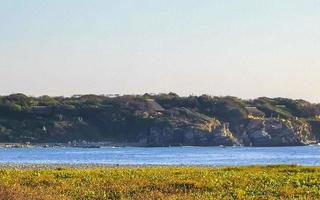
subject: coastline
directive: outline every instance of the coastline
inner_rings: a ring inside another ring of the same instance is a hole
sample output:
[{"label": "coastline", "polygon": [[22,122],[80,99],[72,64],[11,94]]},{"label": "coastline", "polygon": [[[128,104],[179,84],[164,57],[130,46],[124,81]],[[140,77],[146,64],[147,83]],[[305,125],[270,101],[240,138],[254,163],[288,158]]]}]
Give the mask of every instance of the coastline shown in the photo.
[{"label": "coastline", "polygon": [[[96,164],[92,163],[88,164],[43,164],[20,163],[0,163],[0,170],[8,169],[19,170],[27,170],[48,169],[56,170],[67,169],[87,169],[108,168],[117,168],[115,167],[124,168],[131,168],[152,167],[166,167],[162,165],[129,165],[109,164]],[[175,166],[178,167],[180,166]]]},{"label": "coastline", "polygon": [[214,169],[231,168],[236,168],[259,167],[313,167],[320,167],[320,166],[306,166],[295,164],[277,164],[255,165],[248,165],[232,166],[224,165],[226,166],[214,165],[163,165],[141,164],[132,164],[128,165],[128,164],[124,165],[120,164],[96,164],[92,163],[88,164],[40,164],[18,163],[0,163],[0,170],[12,169],[13,170],[60,170],[65,169],[63,170],[70,169],[97,169],[120,168],[128,168],[132,169],[147,168],[197,168],[201,169],[210,168]]},{"label": "coastline", "polygon": [[109,141],[99,142],[89,142],[85,141],[77,142],[79,141],[74,141],[72,142],[63,143],[58,142],[46,143],[32,143],[28,142],[24,143],[19,143],[1,142],[0,144],[0,148],[32,148],[36,147],[51,148],[60,147],[64,148],[65,147],[84,148],[92,148],[111,147],[143,147],[137,143],[116,142]]},{"label": "coastline", "polygon": [[[119,142],[107,141],[95,142],[79,141],[81,142],[75,141],[71,142],[64,143],[62,142],[38,143],[29,143],[31,142],[22,143],[0,142],[0,148],[33,148],[37,147],[48,148],[94,148],[115,147],[184,147],[183,145],[165,146],[157,146],[141,145],[140,143]],[[234,145],[230,146],[218,145],[212,146],[196,145],[192,147],[222,147],[220,148],[229,147],[282,147],[303,146],[316,146],[320,145],[320,143],[311,143],[313,144],[299,145],[294,145],[264,146],[252,146]]]}]

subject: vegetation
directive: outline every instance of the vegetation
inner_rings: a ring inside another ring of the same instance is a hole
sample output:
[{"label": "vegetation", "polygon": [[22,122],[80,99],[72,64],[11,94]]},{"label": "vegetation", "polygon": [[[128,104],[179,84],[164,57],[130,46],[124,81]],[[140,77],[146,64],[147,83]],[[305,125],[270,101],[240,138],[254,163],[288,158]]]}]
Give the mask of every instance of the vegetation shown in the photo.
[{"label": "vegetation", "polygon": [[10,200],[27,199],[84,199],[88,200],[92,199],[219,199],[319,199],[320,195],[320,167],[282,166],[253,166],[251,167],[226,167],[220,168],[198,167],[121,167],[89,169],[24,169],[20,170],[14,169],[4,169],[0,170],[0,199]]},{"label": "vegetation", "polygon": [[52,97],[46,96],[36,97],[32,97],[21,94],[14,94],[7,96],[0,96],[0,142],[66,142],[74,140],[99,141],[110,139],[129,142],[136,142],[139,135],[148,135],[151,129],[155,129],[170,128],[175,129],[180,128],[205,127],[203,121],[218,120],[222,123],[228,123],[232,132],[238,133],[243,125],[247,124],[249,119],[256,119],[248,112],[247,107],[254,107],[263,112],[265,118],[296,119],[302,120],[307,123],[311,122],[318,129],[320,118],[320,105],[311,103],[301,100],[296,100],[281,98],[275,98],[273,99],[264,97],[253,100],[245,100],[231,96],[225,97],[214,97],[206,95],[198,96],[181,97],[174,93],[167,94],[155,94],[114,96],[102,95],[80,95],[69,97]]}]

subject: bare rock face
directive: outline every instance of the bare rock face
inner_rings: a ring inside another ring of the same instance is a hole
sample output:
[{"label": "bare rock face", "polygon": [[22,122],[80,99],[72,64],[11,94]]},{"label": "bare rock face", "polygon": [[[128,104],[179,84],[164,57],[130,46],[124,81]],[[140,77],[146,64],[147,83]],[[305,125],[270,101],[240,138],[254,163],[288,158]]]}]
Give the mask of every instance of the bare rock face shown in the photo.
[{"label": "bare rock face", "polygon": [[[226,124],[221,124],[218,120],[214,119],[193,111],[184,108],[182,109],[175,109],[170,111],[165,115],[170,116],[170,122],[168,126],[151,127],[149,132],[146,134],[141,134],[139,137],[139,144],[145,146],[215,146],[222,145],[226,146],[239,145],[238,139],[231,133]],[[167,119],[164,116],[163,120]]]},{"label": "bare rock face", "polygon": [[250,120],[246,128],[246,134],[249,138],[252,146],[284,146],[301,145],[305,145],[315,143],[315,139],[311,132],[311,128],[309,124],[305,122],[298,120],[271,119],[265,120]]},{"label": "bare rock face", "polygon": [[292,119],[288,120],[280,119],[250,119],[247,124],[241,126],[240,133],[235,134],[230,131],[227,123],[223,123],[218,120],[199,113],[195,111],[184,108],[176,108],[170,110],[162,115],[156,122],[162,124],[158,126],[155,123],[147,132],[141,133],[138,137],[138,141],[141,146],[196,146],[217,146],[221,145],[226,146],[240,145],[249,146],[282,146],[305,145],[317,143],[309,123],[299,120]]}]

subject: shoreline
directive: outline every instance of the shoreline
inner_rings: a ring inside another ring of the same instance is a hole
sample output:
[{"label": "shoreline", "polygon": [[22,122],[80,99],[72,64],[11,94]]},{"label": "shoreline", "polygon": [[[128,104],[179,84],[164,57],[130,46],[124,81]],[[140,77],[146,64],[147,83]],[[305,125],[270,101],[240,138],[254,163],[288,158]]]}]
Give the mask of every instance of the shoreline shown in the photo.
[{"label": "shoreline", "polygon": [[133,165],[135,164],[96,164],[92,163],[88,164],[76,164],[72,163],[68,164],[41,164],[21,163],[0,163],[0,170],[12,169],[13,170],[45,170],[50,169],[54,170],[71,169],[97,169],[120,168],[133,168],[131,169],[139,168],[200,168],[198,169],[205,168],[219,169],[224,168],[236,168],[259,167],[274,167],[281,166],[286,167],[284,166],[291,167],[320,167],[316,165],[312,166],[308,165],[290,164],[276,164],[254,165],[239,165],[235,166],[225,165],[160,165],[144,164],[138,165],[140,164]]},{"label": "shoreline", "polygon": [[66,142],[68,143],[59,142],[45,143],[47,142],[41,143],[32,143],[28,142],[22,143],[0,142],[0,148],[32,148],[36,147],[51,148],[55,148],[59,147],[66,148],[64,147],[84,148],[94,148],[113,147],[141,147],[143,146],[139,146],[137,143],[115,142],[108,141],[100,142],[89,142],[85,141],[77,142],[79,141],[74,141],[72,142]]},{"label": "shoreline", "polygon": [[[96,164],[92,163],[88,164],[76,164],[72,163],[64,164],[46,164],[38,163],[40,164],[24,163],[0,163],[0,170],[7,169],[21,170],[26,169],[32,169],[30,170],[39,169],[55,169],[59,170],[62,169],[88,169],[105,168],[109,168],[122,167],[127,168],[149,167],[149,165],[128,165],[108,164]],[[158,168],[161,165],[157,165]]]},{"label": "shoreline", "polygon": [[[172,146],[144,146],[138,143],[116,142],[109,141],[99,142],[90,142],[84,141],[78,142],[72,141],[74,142],[63,143],[55,142],[57,143],[51,142],[53,143],[32,143],[28,142],[24,143],[2,142],[0,142],[0,148],[35,148],[39,147],[46,148],[95,148],[114,147],[143,147],[147,148],[158,147],[189,147],[187,146],[180,145]],[[231,147],[248,147],[253,148],[258,147],[283,147],[314,146],[320,146],[320,143],[315,143],[313,144],[303,145],[271,146],[240,146],[242,145],[226,146],[221,145],[213,146],[191,146],[194,147],[218,147],[222,148]]]}]

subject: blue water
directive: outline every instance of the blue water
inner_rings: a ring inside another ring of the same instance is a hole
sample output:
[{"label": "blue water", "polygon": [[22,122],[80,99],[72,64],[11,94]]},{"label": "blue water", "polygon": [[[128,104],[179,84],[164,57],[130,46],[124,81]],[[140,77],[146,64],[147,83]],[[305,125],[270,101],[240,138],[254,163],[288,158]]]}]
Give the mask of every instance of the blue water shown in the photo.
[{"label": "blue water", "polygon": [[82,148],[24,148],[0,149],[0,163],[31,164],[109,164],[132,165],[201,165],[226,166],[279,164],[320,165],[320,146],[305,146],[303,147],[261,147],[257,148],[251,147],[228,147],[224,148],[220,147],[173,147],[143,148],[129,147],[88,149]]}]

